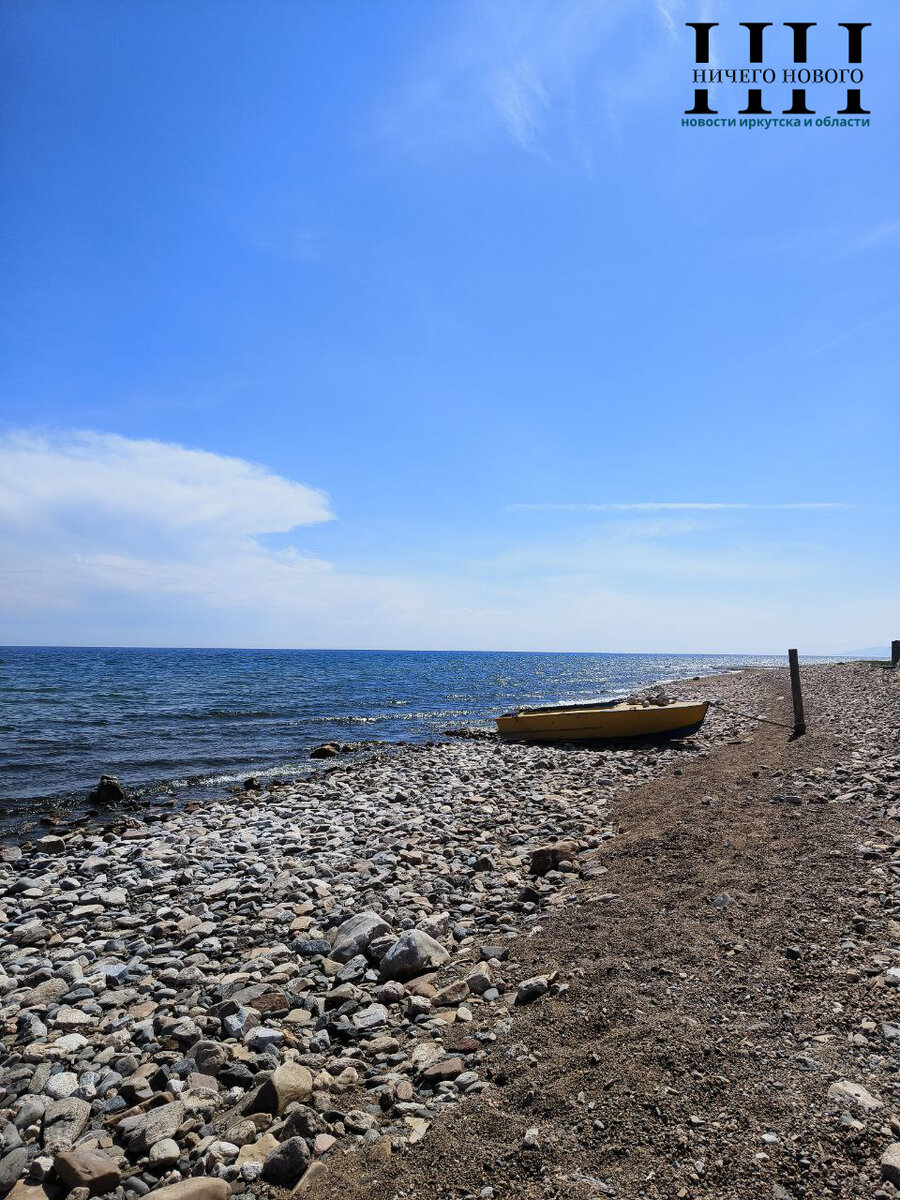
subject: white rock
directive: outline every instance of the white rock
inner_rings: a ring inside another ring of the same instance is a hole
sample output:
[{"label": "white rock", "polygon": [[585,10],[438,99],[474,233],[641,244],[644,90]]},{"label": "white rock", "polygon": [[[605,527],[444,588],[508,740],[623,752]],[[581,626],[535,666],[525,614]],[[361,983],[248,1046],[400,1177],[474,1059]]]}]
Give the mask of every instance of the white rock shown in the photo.
[{"label": "white rock", "polygon": [[838,1104],[853,1104],[866,1111],[872,1111],[883,1107],[882,1101],[871,1095],[863,1086],[848,1080],[840,1080],[829,1086],[827,1095],[829,1099]]}]

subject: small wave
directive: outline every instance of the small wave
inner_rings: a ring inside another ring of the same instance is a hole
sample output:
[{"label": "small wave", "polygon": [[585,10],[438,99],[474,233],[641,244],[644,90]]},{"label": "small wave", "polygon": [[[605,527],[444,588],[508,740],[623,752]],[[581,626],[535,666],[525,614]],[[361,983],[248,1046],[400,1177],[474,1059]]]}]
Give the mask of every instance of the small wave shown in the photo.
[{"label": "small wave", "polygon": [[315,724],[319,723],[345,725],[370,724],[388,724],[400,721],[409,722],[426,722],[430,720],[442,720],[479,715],[470,708],[448,708],[444,709],[393,713],[364,716],[351,714],[341,715],[314,716],[306,718],[304,723]]},{"label": "small wave", "polygon": [[[278,767],[246,769],[238,773],[226,773],[204,777],[199,781],[202,786],[220,786],[241,783],[250,775],[260,780],[271,779],[286,776],[295,776],[301,772],[308,773],[314,768],[310,761],[300,763],[284,763]],[[188,786],[198,786],[196,783]]]},{"label": "small wave", "polygon": [[327,723],[350,724],[368,724],[382,722],[387,720],[402,719],[391,716],[369,716],[347,715],[312,716],[304,719],[309,724]]},{"label": "small wave", "polygon": [[258,710],[246,709],[211,709],[204,713],[195,714],[198,720],[204,717],[225,718],[241,718],[270,719],[287,718],[291,716],[289,713],[263,709]]}]

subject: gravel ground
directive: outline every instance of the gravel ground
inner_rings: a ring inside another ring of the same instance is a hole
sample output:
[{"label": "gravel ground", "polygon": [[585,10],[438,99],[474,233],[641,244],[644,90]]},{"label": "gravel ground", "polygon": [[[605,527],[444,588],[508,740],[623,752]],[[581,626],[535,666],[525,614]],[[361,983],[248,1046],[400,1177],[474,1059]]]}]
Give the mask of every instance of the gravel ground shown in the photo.
[{"label": "gravel ground", "polygon": [[825,666],[804,669],[810,733],[791,743],[784,727],[760,724],[732,710],[786,720],[789,706],[782,672],[749,672],[677,685],[677,694],[721,699],[699,734],[683,743],[598,750],[515,746],[477,740],[372,752],[271,792],[250,791],[196,811],[145,814],[145,821],[63,829],[5,852],[0,885],[1,1000],[4,1035],[0,1121],[0,1189],[21,1200],[108,1194],[120,1200],[168,1189],[169,1200],[220,1200],[297,1188],[310,1194],[535,1196],[784,1197],[897,1195],[900,1132],[898,896],[898,676],[879,669]]}]

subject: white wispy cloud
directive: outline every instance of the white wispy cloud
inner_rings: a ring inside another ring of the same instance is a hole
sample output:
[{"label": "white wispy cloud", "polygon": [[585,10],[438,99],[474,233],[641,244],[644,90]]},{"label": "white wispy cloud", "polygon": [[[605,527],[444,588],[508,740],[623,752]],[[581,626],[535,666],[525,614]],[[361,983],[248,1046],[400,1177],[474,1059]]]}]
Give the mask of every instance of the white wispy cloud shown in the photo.
[{"label": "white wispy cloud", "polygon": [[498,68],[490,81],[489,89],[506,126],[516,142],[524,149],[534,152],[538,151],[546,111],[549,104],[548,92],[529,62],[521,62],[513,65]]},{"label": "white wispy cloud", "polygon": [[620,95],[628,95],[631,101],[658,88],[664,61],[659,52],[660,42],[670,43],[676,31],[677,0],[553,0],[466,0],[445,10],[448,19],[438,24],[432,40],[418,51],[376,117],[379,133],[393,142],[433,152],[437,146],[491,144],[502,134],[526,152],[548,160],[558,155],[571,154],[591,170],[590,134],[608,121]]},{"label": "white wispy cloud", "polygon": [[520,511],[601,512],[647,512],[675,510],[712,511],[735,510],[840,510],[853,509],[854,505],[838,502],[745,503],[741,502],[668,502],[648,501],[620,503],[609,502],[595,503],[516,503],[508,506],[509,510]]},{"label": "white wispy cloud", "polygon": [[671,0],[655,0],[655,4],[656,10],[670,34],[676,33],[676,24],[675,17]]}]

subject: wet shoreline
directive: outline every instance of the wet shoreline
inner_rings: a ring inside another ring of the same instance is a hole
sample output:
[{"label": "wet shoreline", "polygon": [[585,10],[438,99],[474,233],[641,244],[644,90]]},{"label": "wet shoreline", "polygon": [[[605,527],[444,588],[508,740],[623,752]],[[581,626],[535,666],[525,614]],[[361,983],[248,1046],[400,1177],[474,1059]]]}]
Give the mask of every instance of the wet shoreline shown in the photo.
[{"label": "wet shoreline", "polygon": [[739,656],[581,655],[469,653],[231,652],[0,649],[0,807],[16,822],[56,810],[78,814],[101,773],[118,777],[127,791],[139,796],[214,799],[253,774],[264,784],[274,778],[295,778],[308,772],[310,748],[328,739],[343,742],[420,743],[442,737],[445,728],[468,724],[492,727],[492,717],[515,706],[623,695],[634,689],[749,663]]},{"label": "wet shoreline", "polygon": [[[273,782],[280,786],[299,783],[328,766],[315,758],[315,745],[304,750],[304,760],[289,771],[278,767],[253,765],[249,759],[246,774],[232,775],[233,782],[227,787],[213,779],[189,778],[177,783],[167,780],[137,788],[130,787],[127,777],[120,778],[126,796],[115,809],[93,807],[89,800],[89,789],[48,796],[9,797],[0,801],[0,842],[16,841],[35,834],[42,829],[59,830],[88,825],[103,827],[137,818],[143,813],[156,820],[168,811],[190,805],[215,803],[225,795],[241,794],[246,779],[258,779],[262,791],[268,790]],[[421,747],[472,731],[478,735],[495,733],[492,717],[484,718],[431,731],[416,740],[376,739],[328,743],[348,747],[341,752],[354,761],[369,753],[391,753],[408,748]],[[725,671],[674,679],[670,677],[650,681],[636,691],[648,694],[661,686],[670,690],[685,687],[697,681],[778,668],[763,666],[729,668]],[[105,768],[101,758],[97,764],[98,777]]]}]

